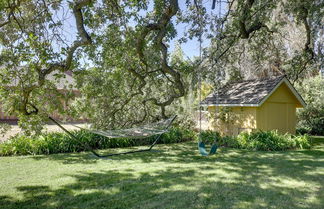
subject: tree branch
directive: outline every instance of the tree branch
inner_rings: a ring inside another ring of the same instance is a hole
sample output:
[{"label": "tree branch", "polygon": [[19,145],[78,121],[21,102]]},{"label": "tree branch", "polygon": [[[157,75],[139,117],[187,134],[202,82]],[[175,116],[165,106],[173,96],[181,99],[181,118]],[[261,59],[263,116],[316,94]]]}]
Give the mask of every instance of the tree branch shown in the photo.
[{"label": "tree branch", "polygon": [[[23,98],[23,106],[20,111],[26,115],[37,114],[39,111],[35,111],[29,112],[27,110],[27,106],[30,105],[28,101],[31,93],[34,89],[38,88],[44,85],[46,75],[47,75],[56,70],[60,70],[60,71],[64,72],[71,69],[72,65],[73,57],[76,50],[81,47],[92,44],[92,41],[84,26],[84,17],[82,11],[83,8],[90,5],[92,2],[92,0],[79,0],[74,3],[72,8],[76,23],[78,33],[78,37],[76,41],[68,48],[66,58],[62,62],[52,63],[48,63],[49,67],[45,68],[38,67],[36,69],[38,73],[38,85],[33,85],[28,87],[24,89]],[[16,3],[15,8],[11,9],[13,13],[13,10],[18,6]],[[16,20],[18,25],[20,23]],[[16,17],[12,14],[13,18]]]},{"label": "tree branch", "polygon": [[173,83],[178,91],[179,92],[174,92],[164,101],[160,102],[155,98],[149,98],[144,101],[145,102],[151,101],[154,104],[161,107],[161,112],[163,117],[166,117],[165,112],[165,107],[169,105],[177,98],[184,96],[185,90],[181,77],[180,73],[175,70],[168,65],[168,54],[166,45],[163,43],[163,39],[166,35],[166,28],[170,22],[172,17],[178,12],[179,8],[177,0],[170,0],[168,7],[164,11],[161,17],[157,23],[151,24],[144,26],[141,32],[137,41],[137,53],[142,63],[147,67],[147,63],[145,58],[144,51],[145,40],[149,33],[153,31],[157,31],[157,34],[155,38],[155,46],[159,49],[162,54],[161,63],[162,64],[161,69],[162,72],[169,75],[173,78]]},{"label": "tree branch", "polygon": [[303,6],[299,9],[301,10],[302,21],[304,25],[306,32],[306,42],[304,46],[303,52],[304,60],[302,56],[301,61],[305,63],[301,63],[301,65],[300,69],[295,75],[293,81],[292,79],[292,84],[293,84],[298,80],[300,75],[307,69],[308,64],[312,62],[313,61],[315,56],[312,45],[311,40],[311,29],[307,19],[309,12],[307,8]]},{"label": "tree branch", "polygon": [[73,9],[73,13],[75,18],[78,34],[80,38],[79,40],[74,41],[74,43],[68,48],[67,53],[66,59],[63,62],[59,63],[53,63],[47,68],[40,70],[39,77],[39,84],[40,86],[44,84],[45,79],[46,75],[47,75],[55,70],[66,71],[70,69],[72,64],[74,53],[79,47],[88,45],[92,44],[92,42],[91,38],[85,29],[84,24],[84,20],[82,10],[82,8],[91,4],[93,0],[82,0],[74,3]]}]

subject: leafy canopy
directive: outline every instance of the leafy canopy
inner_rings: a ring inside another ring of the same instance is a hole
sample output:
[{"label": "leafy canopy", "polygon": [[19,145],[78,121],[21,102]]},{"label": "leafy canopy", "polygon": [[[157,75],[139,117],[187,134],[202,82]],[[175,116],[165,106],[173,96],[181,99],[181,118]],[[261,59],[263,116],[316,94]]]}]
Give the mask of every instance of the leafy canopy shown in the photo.
[{"label": "leafy canopy", "polygon": [[[184,3],[176,0],[127,1],[85,0],[66,1],[62,0],[8,0],[0,2],[0,90],[2,110],[19,116],[21,125],[27,129],[41,130],[41,126],[49,114],[58,113],[66,115],[87,117],[99,126],[112,128],[128,126],[158,117],[166,117],[176,111],[178,106],[185,108],[197,89],[197,76],[201,75],[205,82],[219,86],[220,81],[238,79],[245,77],[263,77],[275,74],[285,74],[294,82],[317,71],[323,61],[323,2],[319,0],[310,1],[294,0],[267,1],[255,0],[232,0],[222,1],[212,0],[204,3],[200,0],[188,0]],[[211,43],[203,50],[202,59],[187,60],[181,53],[181,43],[196,39]],[[70,98],[76,98],[70,87],[58,90],[57,82],[72,70],[81,94],[72,103]],[[171,58],[169,47],[174,40],[178,40],[179,44]],[[184,34],[178,33],[179,25],[187,29]],[[210,10],[213,2],[218,10]],[[182,111],[182,115],[188,115],[190,111]]]}]

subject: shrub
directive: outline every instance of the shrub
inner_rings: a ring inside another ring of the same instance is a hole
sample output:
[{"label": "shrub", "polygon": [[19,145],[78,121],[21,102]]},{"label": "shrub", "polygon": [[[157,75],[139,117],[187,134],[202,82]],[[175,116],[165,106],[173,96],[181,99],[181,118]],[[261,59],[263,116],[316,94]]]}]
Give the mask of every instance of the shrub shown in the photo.
[{"label": "shrub", "polygon": [[300,135],[309,134],[310,134],[311,130],[310,128],[303,126],[305,127],[297,127],[296,129],[296,133]]},{"label": "shrub", "polygon": [[322,104],[318,104],[317,106],[314,106],[314,104],[310,104],[306,107],[301,110],[298,111],[298,117],[299,121],[297,129],[297,132],[302,134],[303,133],[307,133],[313,135],[324,135],[324,101],[322,101]]},{"label": "shrub", "polygon": [[219,133],[215,131],[207,130],[205,130],[200,132],[200,140],[206,144],[212,144],[216,142],[219,143],[222,138],[221,137]]},{"label": "shrub", "polygon": [[236,138],[236,137],[229,136],[226,136],[222,137],[220,141],[221,141],[220,145],[228,147],[236,148],[240,148],[240,147]]},{"label": "shrub", "polygon": [[307,149],[311,147],[310,142],[309,136],[307,135],[294,136],[287,134],[283,134],[285,135],[280,134],[276,131],[258,131],[250,133],[245,132],[241,133],[235,138],[231,139],[230,146],[237,148],[247,149],[252,150],[275,151],[294,149],[299,148],[303,149]]},{"label": "shrub", "polygon": [[[196,133],[193,131],[189,129],[179,128],[181,127],[175,127],[171,129],[170,130],[170,131],[163,134],[161,138],[160,143],[166,144],[173,143],[183,142],[192,140],[196,138]],[[151,141],[155,140],[155,136],[153,139],[153,136]]]},{"label": "shrub", "polygon": [[223,146],[235,148],[240,148],[237,138],[231,136],[227,136],[221,137],[220,133],[215,131],[207,130],[200,132],[200,136],[201,136],[199,140],[200,140],[206,144],[212,144],[216,142],[217,145],[219,146]]},{"label": "shrub", "polygon": [[310,137],[306,134],[304,135],[295,136],[293,139],[295,142],[295,148],[306,149],[310,149],[311,147]]},{"label": "shrub", "polygon": [[320,76],[305,79],[301,85],[296,86],[297,89],[303,97],[307,104],[305,108],[298,109],[297,112],[298,123],[297,126],[297,133],[302,133],[300,134],[307,133],[313,135],[324,135],[324,79]]},{"label": "shrub", "polygon": [[[41,154],[48,154],[59,153],[76,152],[85,151],[87,145],[94,149],[99,149],[114,148],[147,145],[151,144],[156,139],[155,136],[139,139],[128,138],[116,139],[111,139],[82,130],[78,131],[73,131],[73,133],[79,139],[77,141],[66,134],[61,132],[47,133],[34,138],[21,135],[13,137],[11,139],[0,144],[0,155],[4,156],[13,155],[26,155],[30,154],[34,155]],[[187,141],[195,139],[196,135],[193,131],[177,127],[173,127],[167,133],[163,133],[158,143],[175,143]]]}]

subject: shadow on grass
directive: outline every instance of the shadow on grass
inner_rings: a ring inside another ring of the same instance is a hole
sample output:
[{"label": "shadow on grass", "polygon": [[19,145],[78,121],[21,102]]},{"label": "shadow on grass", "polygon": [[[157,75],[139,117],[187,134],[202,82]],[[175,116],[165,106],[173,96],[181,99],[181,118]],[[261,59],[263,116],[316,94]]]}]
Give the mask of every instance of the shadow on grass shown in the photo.
[{"label": "shadow on grass", "polygon": [[[100,170],[96,172],[83,172],[69,176],[74,178],[73,183],[66,184],[58,189],[52,189],[46,186],[25,186],[17,187],[18,191],[22,193],[23,199],[17,199],[7,196],[0,196],[0,208],[47,208],[51,209],[60,208],[204,208],[323,208],[324,204],[323,172],[324,166],[322,153],[309,151],[269,152],[252,152],[243,150],[223,149],[215,156],[205,157],[199,156],[195,143],[187,143],[183,144],[159,145],[161,152],[138,153],[131,155],[124,155],[111,158],[113,162],[133,164],[131,162],[142,164],[141,168],[131,168],[117,170]],[[95,158],[86,153],[68,154],[34,157],[38,160],[47,159],[69,163],[93,164],[98,163],[102,160]],[[152,171],[145,170],[151,166],[160,166]]]},{"label": "shadow on grass", "polygon": [[[45,155],[29,156],[36,160],[43,160],[45,159],[50,160],[59,161],[65,164],[73,164],[77,163],[90,164],[96,163],[102,160],[106,160],[110,161],[111,160],[116,161],[131,159],[140,159],[144,162],[151,162],[155,160],[155,158],[173,158],[175,155],[174,150],[176,153],[177,157],[181,158],[189,156],[196,158],[201,158],[201,156],[197,155],[197,150],[192,146],[196,144],[191,142],[192,143],[185,143],[169,144],[157,145],[156,148],[150,151],[146,152],[135,153],[124,155],[113,156],[105,158],[99,158],[94,155],[90,152],[70,153],[63,153],[57,154]],[[98,150],[96,151],[102,155],[121,152],[139,150],[137,149],[142,149],[145,147],[128,147],[126,148],[115,148],[103,150]],[[190,150],[188,150],[188,144],[190,144]]]},{"label": "shadow on grass", "polygon": [[304,190],[293,188],[286,188],[279,186],[274,186],[270,188],[262,188],[258,185],[258,181],[239,179],[233,182],[220,182],[208,180],[204,181],[203,179],[198,182],[194,179],[199,179],[200,174],[194,170],[175,171],[169,170],[152,173],[142,173],[136,176],[131,173],[107,172],[99,172],[95,173],[74,175],[76,182],[65,186],[59,189],[53,190],[45,186],[25,186],[16,188],[25,196],[22,200],[15,200],[9,197],[4,196],[0,196],[0,205],[5,206],[1,208],[26,208],[30,209],[37,208],[47,208],[51,209],[58,208],[165,208],[257,208],[261,207],[268,208],[272,207],[275,208],[321,208],[323,201],[316,204],[310,204],[305,203]]}]

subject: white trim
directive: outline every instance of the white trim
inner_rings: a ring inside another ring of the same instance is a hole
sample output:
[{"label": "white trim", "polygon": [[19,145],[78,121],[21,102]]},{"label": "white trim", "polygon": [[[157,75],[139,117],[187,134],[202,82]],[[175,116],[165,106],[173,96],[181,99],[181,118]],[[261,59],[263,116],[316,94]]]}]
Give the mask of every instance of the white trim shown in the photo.
[{"label": "white trim", "polygon": [[260,105],[257,104],[203,104],[200,106],[225,106],[232,107],[243,106],[252,107],[256,107]]}]

